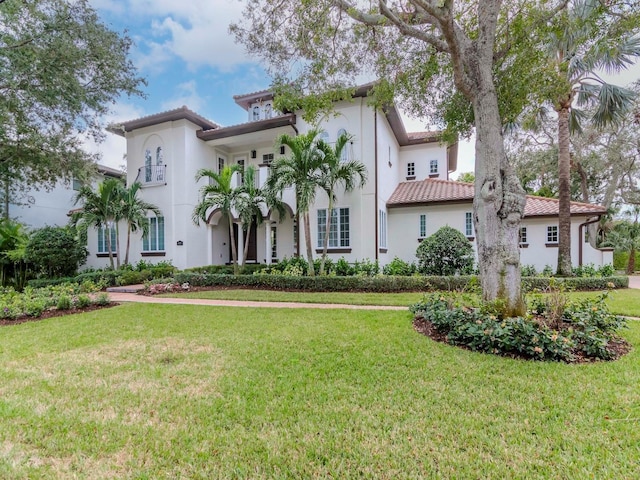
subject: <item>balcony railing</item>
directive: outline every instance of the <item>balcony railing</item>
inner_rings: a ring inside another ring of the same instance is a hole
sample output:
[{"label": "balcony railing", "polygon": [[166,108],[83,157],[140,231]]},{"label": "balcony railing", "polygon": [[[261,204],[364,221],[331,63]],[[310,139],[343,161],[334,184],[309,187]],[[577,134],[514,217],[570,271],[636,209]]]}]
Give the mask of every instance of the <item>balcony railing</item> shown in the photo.
[{"label": "balcony railing", "polygon": [[139,183],[143,186],[166,185],[167,182],[166,177],[166,165],[147,165],[149,166],[144,166],[138,169],[138,173],[135,181]]}]

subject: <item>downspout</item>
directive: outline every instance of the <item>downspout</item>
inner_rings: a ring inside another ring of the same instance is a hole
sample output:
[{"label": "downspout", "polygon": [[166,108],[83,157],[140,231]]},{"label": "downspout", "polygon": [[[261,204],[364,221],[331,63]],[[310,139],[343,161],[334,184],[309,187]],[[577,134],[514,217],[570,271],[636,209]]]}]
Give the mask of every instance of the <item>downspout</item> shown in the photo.
[{"label": "downspout", "polygon": [[583,230],[585,226],[595,223],[600,221],[602,215],[598,215],[598,216],[592,219],[580,224],[579,227],[579,266],[583,266],[583,251],[584,237]]},{"label": "downspout", "polygon": [[374,170],[375,177],[374,188],[374,201],[375,209],[374,213],[375,223],[374,237],[375,241],[375,260],[378,261],[379,257],[379,246],[378,231],[379,227],[378,222],[379,222],[378,195],[378,145],[377,122],[377,108],[374,111]]}]

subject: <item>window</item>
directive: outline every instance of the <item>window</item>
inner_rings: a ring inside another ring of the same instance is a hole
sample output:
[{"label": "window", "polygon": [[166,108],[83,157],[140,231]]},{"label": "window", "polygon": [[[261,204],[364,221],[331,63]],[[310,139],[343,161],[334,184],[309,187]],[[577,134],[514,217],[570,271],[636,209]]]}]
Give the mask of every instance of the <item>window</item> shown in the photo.
[{"label": "window", "polygon": [[[350,247],[350,241],[349,214],[349,208],[333,208],[331,216],[328,247],[333,248]],[[318,248],[322,248],[324,244],[324,239],[326,230],[327,214],[327,209],[319,209],[317,219],[318,235],[317,240]]]},{"label": "window", "polygon": [[260,109],[259,105],[255,105],[252,109],[252,119],[253,121],[257,121],[260,120]]},{"label": "window", "polygon": [[547,226],[547,243],[558,243],[558,226]]},{"label": "window", "polygon": [[426,214],[421,214],[419,218],[419,238],[425,238],[426,236]]},{"label": "window", "polygon": [[73,191],[78,191],[80,190],[82,186],[82,182],[78,179],[74,177],[72,179],[72,187]]},{"label": "window", "polygon": [[588,243],[589,241],[589,233],[588,229],[585,229],[584,232],[584,243]]},{"label": "window", "polygon": [[158,146],[156,150],[156,180],[159,182],[163,182],[164,180],[163,155],[163,151],[161,146]]},{"label": "window", "polygon": [[527,238],[527,227],[520,227],[519,236],[519,243],[522,244],[526,244],[528,243]]},{"label": "window", "polygon": [[465,215],[465,235],[468,237],[473,237],[473,223],[472,212],[466,212]]},{"label": "window", "polygon": [[238,161],[237,159],[237,164],[240,168],[240,183],[243,184],[244,184],[244,175],[245,163],[245,159],[239,159]]},{"label": "window", "polygon": [[415,162],[409,162],[407,165],[407,177],[415,177]]},{"label": "window", "polygon": [[380,248],[387,248],[387,215],[385,211],[379,210],[379,244]]},{"label": "window", "polygon": [[272,105],[270,102],[264,105],[264,117],[265,119],[269,119],[272,118],[273,114]]},{"label": "window", "polygon": [[298,224],[297,220],[294,220],[293,229],[293,244],[295,249],[297,249],[299,238]]},{"label": "window", "polygon": [[[346,142],[341,152],[341,159],[340,157],[341,162],[346,162],[348,159],[348,150],[350,146],[350,141]],[[343,135],[346,136],[348,135],[345,129],[342,128],[337,131],[338,138]]]},{"label": "window", "polygon": [[116,248],[117,244],[116,239],[116,229],[111,223],[98,227],[98,248],[97,253],[108,253],[109,249],[107,235],[109,235],[109,240],[111,244],[111,252],[116,254]]},{"label": "window", "polygon": [[165,251],[164,224],[164,217],[152,217],[147,220],[149,220],[149,226],[148,233],[143,236],[143,251],[147,252],[152,251]]},{"label": "window", "polygon": [[225,164],[225,159],[221,157],[219,157],[218,160],[218,174],[221,174],[224,168]]},{"label": "window", "polygon": [[277,227],[275,226],[271,226],[271,256],[272,260],[277,258]]},{"label": "window", "polygon": [[272,153],[268,153],[270,154],[263,154],[262,159],[262,163],[268,165],[274,160],[274,154]]},{"label": "window", "polygon": [[324,141],[325,143],[329,143],[329,139],[330,139],[328,132],[324,131],[323,131],[319,134],[318,139]]},{"label": "window", "polygon": [[431,161],[430,159],[429,170],[430,174],[437,174],[438,172],[438,162],[436,159],[432,159]]},{"label": "window", "polygon": [[145,149],[145,183],[146,181],[148,183],[152,181],[152,157],[151,150],[147,149],[146,151]]}]

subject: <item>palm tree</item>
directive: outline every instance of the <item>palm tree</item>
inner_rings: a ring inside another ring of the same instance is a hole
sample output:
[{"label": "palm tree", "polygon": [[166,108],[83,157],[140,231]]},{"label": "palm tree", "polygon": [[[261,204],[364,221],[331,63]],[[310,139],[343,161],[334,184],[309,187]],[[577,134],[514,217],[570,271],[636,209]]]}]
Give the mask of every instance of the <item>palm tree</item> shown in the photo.
[{"label": "palm tree", "polygon": [[627,215],[632,218],[633,222],[623,221],[617,224],[608,234],[602,245],[612,247],[618,251],[630,252],[626,269],[626,273],[630,275],[634,273],[636,267],[635,263],[636,251],[640,250],[640,225],[639,221],[640,215],[640,205],[634,205]]},{"label": "palm tree", "polygon": [[322,176],[320,171],[324,158],[323,152],[318,149],[317,143],[318,129],[312,129],[308,132],[294,137],[287,134],[280,135],[275,143],[289,147],[290,156],[277,159],[271,164],[269,176],[267,180],[267,188],[275,194],[281,194],[285,188],[295,187],[296,215],[302,216],[303,220],[308,266],[308,274],[311,276],[315,275],[310,229],[309,209],[315,198],[317,188],[322,186]]},{"label": "palm tree", "polygon": [[225,166],[220,173],[214,171],[210,169],[200,169],[195,176],[196,182],[206,177],[210,180],[208,184],[203,185],[200,189],[200,201],[196,206],[192,214],[192,219],[195,224],[199,226],[200,220],[207,222],[207,213],[212,208],[219,208],[223,215],[227,217],[229,225],[229,238],[231,249],[234,274],[238,274],[238,267],[236,242],[234,237],[233,224],[233,212],[236,208],[238,194],[238,190],[233,187],[232,182],[234,173],[242,171],[238,165]]},{"label": "palm tree", "polygon": [[113,249],[111,243],[111,236],[109,233],[109,228],[117,228],[117,222],[120,217],[119,204],[121,197],[121,192],[124,187],[123,183],[117,179],[106,179],[98,185],[97,192],[88,186],[81,187],[76,196],[75,201],[75,205],[82,201],[83,207],[72,214],[72,224],[79,227],[86,232],[89,227],[102,228],[104,227],[106,232],[105,236],[110,263],[111,268],[114,269],[114,262]]},{"label": "palm tree", "polygon": [[130,187],[122,189],[119,204],[119,212],[118,217],[127,222],[127,238],[125,255],[123,265],[129,264],[130,241],[131,233],[141,230],[143,235],[148,235],[149,223],[147,216],[149,211],[153,212],[156,216],[160,216],[161,212],[156,205],[146,202],[137,196],[141,186],[140,182],[135,182]]},{"label": "palm tree", "polygon": [[[598,127],[618,121],[631,105],[634,96],[632,91],[607,83],[598,75],[597,71],[617,72],[628,67],[640,53],[640,39],[622,32],[613,37],[610,29],[600,21],[601,8],[600,2],[593,0],[581,0],[573,4],[572,8],[559,17],[559,27],[549,43],[555,78],[551,94],[558,117],[559,235],[557,274],[566,276],[571,275],[570,163],[570,134],[581,131],[581,121],[590,120]],[[595,112],[589,119],[583,108],[595,107]]]},{"label": "palm tree", "polygon": [[26,283],[27,265],[25,258],[25,252],[26,246],[29,240],[29,235],[22,224],[7,218],[3,218],[0,222],[0,284],[3,286],[13,285],[16,289],[21,291]]},{"label": "palm tree", "polygon": [[338,138],[333,147],[322,140],[318,141],[318,148],[324,153],[324,161],[321,168],[322,182],[322,188],[327,193],[329,201],[328,206],[323,246],[323,250],[319,273],[324,275],[324,270],[329,242],[331,222],[333,214],[333,207],[336,197],[335,190],[341,183],[345,192],[350,192],[357,186],[361,187],[366,183],[367,177],[367,172],[366,167],[362,162],[350,159],[343,162],[343,154],[344,150],[353,137],[343,132]]},{"label": "palm tree", "polygon": [[281,201],[267,189],[259,188],[256,183],[256,179],[257,171],[255,166],[248,166],[243,172],[243,184],[237,189],[236,207],[239,216],[246,230],[242,265],[246,264],[249,248],[250,237],[252,225],[255,219],[256,224],[256,228],[263,223],[264,218],[262,213],[262,209],[268,210],[273,207],[278,211],[281,218],[284,214],[284,209]]}]

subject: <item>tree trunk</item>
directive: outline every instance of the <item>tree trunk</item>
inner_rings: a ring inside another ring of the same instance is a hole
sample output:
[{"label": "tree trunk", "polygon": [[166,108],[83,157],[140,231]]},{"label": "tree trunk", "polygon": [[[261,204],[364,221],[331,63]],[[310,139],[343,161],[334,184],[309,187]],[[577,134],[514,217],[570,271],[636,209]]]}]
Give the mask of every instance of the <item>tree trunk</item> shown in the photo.
[{"label": "tree trunk", "polygon": [[559,151],[558,155],[559,203],[558,253],[557,268],[557,274],[561,276],[572,276],[571,248],[571,225],[570,202],[570,145],[569,122],[569,111],[571,98],[566,101],[561,101],[557,110],[558,116],[558,145]]},{"label": "tree trunk", "polygon": [[247,228],[246,234],[243,251],[243,260],[242,264],[244,270],[244,266],[246,263],[248,255],[249,243],[250,239],[251,225],[252,222],[250,222]]},{"label": "tree trunk", "polygon": [[128,222],[127,227],[127,233],[126,250],[124,260],[124,265],[128,265],[129,261],[130,242],[131,228],[131,223]]},{"label": "tree trunk", "polygon": [[229,211],[228,215],[230,242],[232,257],[232,263],[235,276],[239,273],[238,268],[237,256],[237,252],[234,234],[233,229],[233,216]]},{"label": "tree trunk", "polygon": [[325,263],[328,249],[328,245],[330,234],[330,230],[332,214],[333,206],[333,199],[330,195],[327,212],[326,229],[324,238],[323,243],[323,252],[321,261],[320,266],[319,274],[322,275],[324,274]]},{"label": "tree trunk", "polygon": [[477,69],[478,73],[477,86],[472,99],[475,119],[476,137],[475,192],[473,206],[481,285],[485,302],[499,300],[504,304],[503,310],[504,316],[516,316],[525,314],[525,306],[521,291],[520,253],[518,246],[520,221],[524,214],[525,198],[524,191],[512,167],[508,162],[504,149],[501,120],[498,107],[497,96],[491,77],[491,66],[478,61]]},{"label": "tree trunk", "polygon": [[307,252],[308,270],[308,276],[315,276],[315,272],[313,260],[313,256],[311,239],[310,232],[310,220],[308,211],[303,213],[304,228],[306,248]]}]

